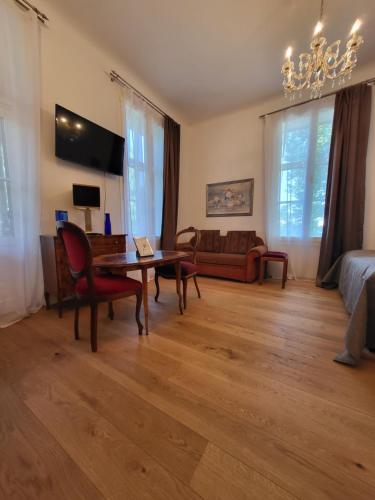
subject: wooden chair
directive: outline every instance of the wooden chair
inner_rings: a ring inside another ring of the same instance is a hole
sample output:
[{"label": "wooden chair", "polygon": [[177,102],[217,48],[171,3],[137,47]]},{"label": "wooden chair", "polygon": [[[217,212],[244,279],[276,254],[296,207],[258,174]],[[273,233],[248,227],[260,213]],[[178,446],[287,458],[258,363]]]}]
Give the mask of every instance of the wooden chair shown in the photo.
[{"label": "wooden chair", "polygon": [[75,308],[74,329],[75,339],[79,340],[79,306],[84,302],[89,304],[91,309],[90,322],[90,328],[91,348],[93,352],[97,352],[97,307],[100,302],[108,302],[108,315],[111,320],[114,320],[113,301],[125,297],[136,295],[136,319],[138,326],[139,335],[142,335],[143,326],[140,320],[140,312],[142,301],[142,284],[139,282],[130,278],[119,276],[113,276],[109,274],[101,275],[94,274],[92,266],[92,255],[90,243],[84,231],[76,225],[69,222],[59,221],[57,224],[57,232],[60,237],[66,253],[70,271],[75,284],[76,303]]},{"label": "wooden chair", "polygon": [[[174,246],[175,250],[187,251],[191,253],[190,257],[185,260],[181,261],[181,278],[183,285],[183,300],[184,310],[187,306],[187,286],[189,278],[193,278],[198,297],[201,298],[200,290],[198,286],[197,277],[196,251],[200,241],[201,236],[200,231],[192,227],[190,227],[177,233],[175,237]],[[156,290],[155,301],[157,302],[160,294],[159,277],[171,280],[176,280],[176,273],[174,264],[160,266],[155,268],[155,280]],[[179,243],[179,239],[182,235],[191,233],[192,237],[188,243]]]}]

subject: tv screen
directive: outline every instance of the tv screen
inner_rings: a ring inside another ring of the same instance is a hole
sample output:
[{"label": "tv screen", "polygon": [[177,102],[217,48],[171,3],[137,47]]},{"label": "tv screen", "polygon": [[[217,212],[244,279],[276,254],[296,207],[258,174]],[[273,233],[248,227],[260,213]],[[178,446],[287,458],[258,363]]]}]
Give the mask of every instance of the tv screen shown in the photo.
[{"label": "tv screen", "polygon": [[56,104],[55,121],[55,155],[61,159],[93,168],[116,175],[123,175],[124,138],[111,132],[104,128]]},{"label": "tv screen", "polygon": [[73,184],[73,205],[79,207],[91,207],[100,208],[100,188],[96,186],[92,186]]}]

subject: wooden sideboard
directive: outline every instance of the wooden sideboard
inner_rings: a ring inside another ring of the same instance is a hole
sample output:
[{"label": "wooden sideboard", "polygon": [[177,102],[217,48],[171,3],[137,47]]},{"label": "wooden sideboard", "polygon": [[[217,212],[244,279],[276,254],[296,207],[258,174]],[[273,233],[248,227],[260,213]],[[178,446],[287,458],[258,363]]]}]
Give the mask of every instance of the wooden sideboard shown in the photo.
[{"label": "wooden sideboard", "polygon": [[[68,266],[64,249],[60,240],[57,236],[49,235],[41,235],[40,238],[43,270],[46,307],[50,309],[51,297],[57,299],[59,316],[62,316],[64,299],[74,297],[74,286]],[[91,245],[93,257],[107,254],[126,252],[126,235],[113,235],[109,236],[99,235],[88,235]]]}]

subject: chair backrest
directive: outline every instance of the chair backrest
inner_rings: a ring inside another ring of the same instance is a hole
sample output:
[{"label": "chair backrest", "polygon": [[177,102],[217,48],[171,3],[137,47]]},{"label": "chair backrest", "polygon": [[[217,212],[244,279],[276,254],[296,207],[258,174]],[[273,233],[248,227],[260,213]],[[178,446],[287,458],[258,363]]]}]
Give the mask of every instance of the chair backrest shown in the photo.
[{"label": "chair backrest", "polygon": [[[191,259],[193,263],[196,263],[196,256],[197,248],[200,242],[201,234],[199,230],[193,227],[189,227],[182,230],[177,233],[175,237],[175,250],[183,250],[192,251],[192,255]],[[179,243],[179,240],[182,235],[190,234],[191,232],[191,237],[189,241],[184,243]]]},{"label": "chair backrest", "polygon": [[82,277],[86,276],[89,290],[93,287],[92,272],[92,255],[90,243],[84,231],[76,225],[72,223],[64,221],[58,221],[56,225],[58,235],[61,240],[66,253],[70,272],[75,282]]}]

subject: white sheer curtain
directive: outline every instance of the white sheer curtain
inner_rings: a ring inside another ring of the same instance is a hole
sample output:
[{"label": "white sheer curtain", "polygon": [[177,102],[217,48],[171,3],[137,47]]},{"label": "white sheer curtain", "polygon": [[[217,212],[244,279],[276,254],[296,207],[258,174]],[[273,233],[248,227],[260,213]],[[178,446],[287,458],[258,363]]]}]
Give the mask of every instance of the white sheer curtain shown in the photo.
[{"label": "white sheer curtain", "polygon": [[[160,247],[161,224],[162,220],[163,190],[164,138],[164,117],[155,110],[132,91],[127,91],[124,95],[125,135],[124,201],[125,217],[125,230],[128,235],[127,240],[127,250],[135,250],[133,236],[147,236],[154,251]],[[153,279],[154,271],[150,270],[149,279]]]},{"label": "white sheer curtain", "polygon": [[40,103],[39,88],[40,84],[39,47],[39,28],[37,19],[33,14],[22,11],[14,2],[0,0],[0,326],[4,327],[39,309],[43,300],[43,286],[39,238],[40,203],[39,184],[39,135]]},{"label": "white sheer curtain", "polygon": [[124,188],[126,231],[128,233],[129,247],[132,248],[133,243],[132,236],[147,236],[153,248],[157,248],[160,242],[162,214],[163,192],[164,131],[164,118],[150,106],[130,90],[125,96],[125,132],[126,142],[125,153],[126,157],[124,173]]},{"label": "white sheer curtain", "polygon": [[265,178],[266,228],[267,242],[270,250],[284,251],[289,254],[289,272],[294,278],[315,279],[318,263],[323,222],[329,154],[334,106],[334,97],[329,97],[274,114],[266,117],[264,141]]}]

